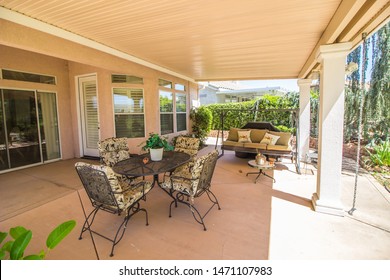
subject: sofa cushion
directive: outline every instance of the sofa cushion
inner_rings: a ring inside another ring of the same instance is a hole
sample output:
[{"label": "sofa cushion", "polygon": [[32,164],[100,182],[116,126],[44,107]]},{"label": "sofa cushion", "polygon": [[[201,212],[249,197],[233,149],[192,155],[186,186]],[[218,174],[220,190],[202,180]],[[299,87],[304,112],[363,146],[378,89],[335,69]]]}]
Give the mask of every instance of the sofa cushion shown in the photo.
[{"label": "sofa cushion", "polygon": [[264,135],[269,131],[265,129],[252,129],[251,132],[251,138],[252,142],[260,143],[260,142],[264,137]]},{"label": "sofa cushion", "polygon": [[236,141],[237,143],[238,139],[238,131],[251,131],[248,129],[232,128],[230,128],[227,140],[230,141]]},{"label": "sofa cushion", "polygon": [[223,141],[222,145],[223,144],[225,146],[230,146],[239,147],[243,147],[244,145],[244,143],[235,141],[231,141],[227,140],[228,141]]},{"label": "sofa cushion", "polygon": [[244,143],[244,148],[249,148],[258,149],[265,150],[267,146],[266,144],[260,143]]},{"label": "sofa cushion", "polygon": [[278,145],[289,146],[292,134],[288,132],[280,132],[270,131],[269,133],[273,135],[275,135],[281,137],[277,140],[276,145]]},{"label": "sofa cushion", "polygon": [[241,142],[248,143],[252,142],[250,137],[251,135],[251,133],[250,129],[249,131],[244,130],[244,131],[239,130],[238,132],[237,130],[238,136],[238,142]]},{"label": "sofa cushion", "polygon": [[269,150],[282,151],[291,151],[291,147],[287,145],[288,146],[282,145],[267,145],[267,148],[265,149]]},{"label": "sofa cushion", "polygon": [[281,136],[274,135],[267,132],[264,137],[261,141],[260,143],[266,144],[269,145],[275,145],[277,141],[280,137]]}]

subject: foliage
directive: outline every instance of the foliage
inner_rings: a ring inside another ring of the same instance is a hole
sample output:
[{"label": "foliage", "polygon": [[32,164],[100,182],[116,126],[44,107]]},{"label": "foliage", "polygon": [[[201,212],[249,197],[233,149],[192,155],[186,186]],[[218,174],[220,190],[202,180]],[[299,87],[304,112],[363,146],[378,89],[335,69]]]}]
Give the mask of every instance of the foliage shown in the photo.
[{"label": "foliage", "polygon": [[276,126],[280,131],[285,132],[289,132],[293,134],[295,134],[296,130],[296,128],[290,128],[283,125],[279,125],[277,126]]},{"label": "foliage", "polygon": [[[347,79],[348,84],[345,91],[344,138],[347,142],[358,138],[359,132],[359,112],[361,106],[362,109],[363,138],[364,142],[370,141],[372,135],[383,140],[390,136],[389,123],[390,125],[390,91],[390,60],[389,56],[390,40],[390,23],[388,23],[369,39],[365,40],[364,44],[349,54],[347,58],[347,63],[354,62],[358,64],[360,69],[351,74]],[[369,53],[368,49],[371,41],[372,57],[371,56],[372,66],[372,70],[370,78],[369,87],[366,80],[367,72],[368,56],[362,58],[362,54]]]},{"label": "foliage", "polygon": [[310,135],[313,137],[318,137],[318,119],[319,99],[319,88],[314,88],[316,89],[312,89],[310,93]]},{"label": "foliage", "polygon": [[211,129],[213,118],[212,112],[205,106],[200,106],[199,108],[191,109],[190,116],[191,121],[192,119],[192,130],[196,138],[199,138],[201,146],[205,145],[205,142]]},{"label": "foliage", "polygon": [[371,150],[367,148],[366,149],[370,157],[371,162],[376,165],[381,166],[390,166],[390,140],[386,140],[388,141],[382,141],[378,144],[373,146],[373,151],[369,151]]},{"label": "foliage", "polygon": [[45,258],[49,251],[53,249],[72,231],[76,224],[75,220],[70,220],[63,223],[58,226],[51,232],[47,238],[46,243],[47,251],[41,250],[39,254],[24,256],[25,251],[32,238],[32,231],[20,226],[15,227],[10,229],[9,232],[10,236],[14,239],[5,242],[6,237],[8,236],[8,232],[0,232],[0,244],[2,244],[0,251],[0,259],[2,260],[6,259],[15,260],[41,260]]},{"label": "foliage", "polygon": [[258,122],[263,121],[270,122],[277,126],[281,125],[290,128],[290,129],[295,127],[295,115],[290,111],[286,110],[285,112],[276,110],[277,109],[296,109],[299,105],[299,97],[298,93],[290,93],[283,96],[279,96],[265,95],[258,99],[244,102],[236,103],[211,104],[205,106],[212,111],[213,118],[212,129],[222,129],[221,116],[221,112],[224,112],[223,129],[227,130],[233,127],[243,127],[247,122],[254,121]]},{"label": "foliage", "polygon": [[369,129],[377,133],[381,139],[385,139],[389,137],[390,111],[390,57],[389,53],[390,45],[390,22],[376,33],[372,40],[373,48],[373,54],[372,58],[373,62],[373,68],[371,74],[371,86],[367,96],[367,121],[369,125]]},{"label": "foliage", "polygon": [[140,144],[145,146],[142,147],[142,150],[147,151],[145,150],[153,149],[164,148],[165,151],[169,151],[173,150],[173,146],[169,144],[166,138],[157,134],[158,133],[151,133],[149,134],[149,138],[144,142]]}]

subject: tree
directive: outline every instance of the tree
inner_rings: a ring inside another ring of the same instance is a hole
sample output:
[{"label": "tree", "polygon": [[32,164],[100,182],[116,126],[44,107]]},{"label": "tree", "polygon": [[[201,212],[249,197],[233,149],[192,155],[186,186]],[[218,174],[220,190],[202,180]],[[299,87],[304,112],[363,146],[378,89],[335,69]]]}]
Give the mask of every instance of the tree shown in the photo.
[{"label": "tree", "polygon": [[370,88],[367,95],[367,106],[368,116],[367,120],[370,124],[369,129],[374,133],[374,137],[378,137],[384,139],[389,137],[390,111],[390,60],[389,56],[390,44],[390,23],[388,23],[373,36],[372,45],[373,50],[372,55],[373,67],[371,75],[371,79]]}]

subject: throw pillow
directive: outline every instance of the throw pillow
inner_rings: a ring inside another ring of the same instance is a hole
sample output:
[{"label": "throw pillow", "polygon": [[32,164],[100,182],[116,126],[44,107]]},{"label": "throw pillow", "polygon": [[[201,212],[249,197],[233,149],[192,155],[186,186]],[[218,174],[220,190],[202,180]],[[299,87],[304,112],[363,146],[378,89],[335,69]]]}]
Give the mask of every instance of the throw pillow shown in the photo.
[{"label": "throw pillow", "polygon": [[261,143],[269,145],[275,145],[277,141],[280,137],[280,136],[273,135],[268,133],[266,133],[264,137],[261,141],[260,143]]},{"label": "throw pillow", "polygon": [[251,131],[249,130],[247,131],[238,131],[238,142],[243,142],[250,143],[252,142],[250,138],[250,133]]}]

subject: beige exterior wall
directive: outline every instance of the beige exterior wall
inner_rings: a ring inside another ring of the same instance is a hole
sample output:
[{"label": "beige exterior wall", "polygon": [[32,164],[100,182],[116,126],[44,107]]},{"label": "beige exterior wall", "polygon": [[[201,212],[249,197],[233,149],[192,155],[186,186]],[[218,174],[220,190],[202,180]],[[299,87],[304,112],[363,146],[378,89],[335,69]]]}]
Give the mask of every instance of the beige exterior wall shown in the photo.
[{"label": "beige exterior wall", "polygon": [[62,59],[58,59],[43,55],[38,54],[34,54],[30,52],[4,46],[0,45],[0,68],[55,76],[57,80],[57,85],[52,85],[20,81],[4,80],[0,79],[0,88],[37,90],[40,90],[52,92],[56,92],[57,96],[58,115],[60,132],[61,150],[62,158],[65,159],[74,157],[74,144],[72,138],[73,131],[71,122],[69,122],[72,116],[69,108],[71,108],[71,97],[69,89],[68,63]]},{"label": "beige exterior wall", "polygon": [[[144,85],[132,85],[135,87],[144,89],[145,107],[145,136],[152,132],[160,133],[158,79],[161,78],[176,83],[184,84],[188,95],[187,102],[188,117],[192,102],[191,99],[198,99],[198,84],[143,66],[115,56],[92,49],[31,29],[6,21],[0,20],[0,68],[5,68],[15,70],[57,76],[58,85],[50,85],[4,80],[0,80],[0,87],[17,89],[21,88],[47,90],[57,92],[62,159],[80,157],[80,140],[78,108],[78,97],[76,81],[76,77],[96,73],[98,85],[98,96],[100,127],[100,139],[115,136],[112,89],[114,87],[124,87],[124,84],[111,84],[111,74],[126,74],[144,78]],[[141,151],[138,145],[146,139],[144,138],[129,139],[130,152],[137,153]],[[189,118],[186,126],[190,130]],[[168,137],[176,136],[173,134]]]}]

